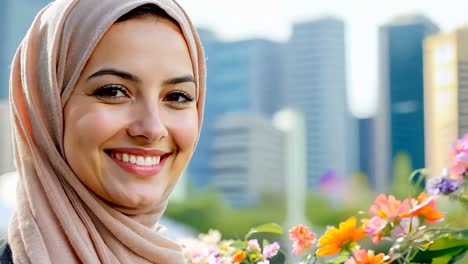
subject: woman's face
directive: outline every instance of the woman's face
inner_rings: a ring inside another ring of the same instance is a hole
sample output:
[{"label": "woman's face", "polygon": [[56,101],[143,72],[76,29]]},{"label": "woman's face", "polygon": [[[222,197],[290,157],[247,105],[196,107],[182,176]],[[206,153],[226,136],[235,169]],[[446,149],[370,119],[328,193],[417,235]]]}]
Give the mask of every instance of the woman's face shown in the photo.
[{"label": "woman's face", "polygon": [[129,207],[139,207],[157,203],[186,167],[193,152],[198,134],[198,117],[196,103],[196,88],[189,51],[179,28],[167,19],[148,16],[129,20],[114,24],[98,44],[83,71],[71,96],[64,109],[64,144],[67,161],[75,173],[86,186],[100,197],[114,204]]}]

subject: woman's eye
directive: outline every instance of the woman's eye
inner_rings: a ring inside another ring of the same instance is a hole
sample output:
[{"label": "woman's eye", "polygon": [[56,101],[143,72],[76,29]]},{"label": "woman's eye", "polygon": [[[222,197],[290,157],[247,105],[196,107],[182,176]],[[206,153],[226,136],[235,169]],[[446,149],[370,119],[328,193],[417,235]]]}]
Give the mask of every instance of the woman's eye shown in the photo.
[{"label": "woman's eye", "polygon": [[176,91],[168,94],[164,99],[164,101],[166,101],[178,103],[186,103],[191,102],[195,99],[192,96],[185,92],[180,91]]},{"label": "woman's eye", "polygon": [[121,98],[128,97],[125,88],[119,85],[109,85],[98,88],[94,91],[92,95],[100,98],[107,99],[117,99]]}]

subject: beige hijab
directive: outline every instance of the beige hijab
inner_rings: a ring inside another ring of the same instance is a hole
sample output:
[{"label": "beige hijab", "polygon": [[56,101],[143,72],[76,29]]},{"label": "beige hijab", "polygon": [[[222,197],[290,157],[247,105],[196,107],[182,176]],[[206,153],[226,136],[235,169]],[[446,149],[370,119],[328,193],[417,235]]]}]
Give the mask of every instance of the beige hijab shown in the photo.
[{"label": "beige hijab", "polygon": [[9,226],[8,237],[15,264],[34,263],[184,263],[179,245],[162,236],[155,225],[165,209],[169,192],[165,194],[161,203],[150,208],[128,209],[109,205],[89,191],[79,180],[64,159],[63,132],[63,109],[75,85],[80,74],[96,45],[103,35],[120,16],[141,5],[151,3],[158,5],[179,23],[189,49],[198,88],[197,101],[199,123],[201,127],[205,89],[205,66],[203,50],[196,32],[187,15],[174,0],[57,0],[46,7],[38,14],[20,46],[13,61],[10,86],[10,95],[14,137],[15,159],[19,174],[17,194],[18,206]]}]

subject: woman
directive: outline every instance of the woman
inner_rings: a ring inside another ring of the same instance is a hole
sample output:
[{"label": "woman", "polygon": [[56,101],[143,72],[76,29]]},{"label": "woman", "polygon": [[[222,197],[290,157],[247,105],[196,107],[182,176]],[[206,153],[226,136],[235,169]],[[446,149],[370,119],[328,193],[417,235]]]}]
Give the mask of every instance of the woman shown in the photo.
[{"label": "woman", "polygon": [[39,13],[19,48],[13,62],[10,86],[11,108],[13,119],[15,158],[19,173],[18,208],[9,225],[8,243],[14,263],[185,263],[179,245],[161,235],[157,222],[166,207],[168,196],[191,158],[198,138],[202,120],[205,88],[205,68],[203,51],[198,36],[187,15],[174,0],[56,0]]}]

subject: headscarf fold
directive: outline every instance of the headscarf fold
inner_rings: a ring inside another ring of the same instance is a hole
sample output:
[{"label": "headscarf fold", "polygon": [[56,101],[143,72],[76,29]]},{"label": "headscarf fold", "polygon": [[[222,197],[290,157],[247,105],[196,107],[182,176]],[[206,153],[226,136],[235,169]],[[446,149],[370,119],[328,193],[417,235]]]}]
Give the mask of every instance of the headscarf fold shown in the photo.
[{"label": "headscarf fold", "polygon": [[82,71],[98,42],[119,17],[139,6],[146,4],[156,4],[178,23],[187,44],[191,58],[197,86],[197,105],[199,130],[201,127],[205,94],[205,64],[203,50],[195,29],[184,10],[174,0],[56,0],[39,12],[19,47],[13,61],[10,82],[10,108],[12,115],[13,138],[16,164],[19,176],[17,192],[17,209],[9,225],[8,238],[13,254],[14,263],[184,263],[180,245],[161,235],[156,224],[166,207],[168,196],[174,185],[163,196],[160,203],[146,208],[122,208],[105,202],[89,190],[76,176],[65,159],[63,140],[64,131],[63,108],[70,96]]}]

